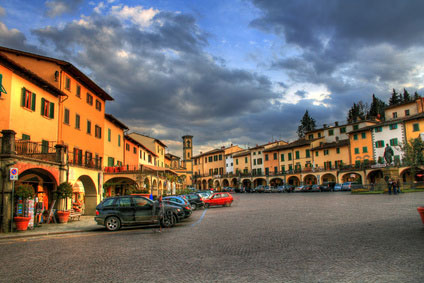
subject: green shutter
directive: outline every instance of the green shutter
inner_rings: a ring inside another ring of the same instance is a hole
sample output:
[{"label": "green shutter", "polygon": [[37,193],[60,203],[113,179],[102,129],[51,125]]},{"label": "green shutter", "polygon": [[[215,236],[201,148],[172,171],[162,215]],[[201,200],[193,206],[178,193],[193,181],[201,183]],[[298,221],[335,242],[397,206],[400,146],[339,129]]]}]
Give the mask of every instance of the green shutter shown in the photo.
[{"label": "green shutter", "polygon": [[50,110],[49,117],[53,119],[54,117],[54,103],[50,103]]},{"label": "green shutter", "polygon": [[34,93],[32,93],[31,106],[31,110],[34,111],[35,111],[36,105],[36,94]]},{"label": "green shutter", "polygon": [[24,88],[22,88],[21,104],[22,107],[26,106],[25,105],[25,97],[26,89]]},{"label": "green shutter", "polygon": [[41,100],[41,115],[45,115],[44,114],[45,102],[44,104],[45,99],[43,97]]}]

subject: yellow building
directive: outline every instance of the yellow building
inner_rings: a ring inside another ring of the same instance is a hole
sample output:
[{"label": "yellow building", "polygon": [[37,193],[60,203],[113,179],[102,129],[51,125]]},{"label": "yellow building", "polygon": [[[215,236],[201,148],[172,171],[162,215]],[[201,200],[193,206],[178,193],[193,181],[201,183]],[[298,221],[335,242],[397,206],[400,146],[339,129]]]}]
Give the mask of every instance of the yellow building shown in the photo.
[{"label": "yellow building", "polygon": [[374,161],[373,153],[374,147],[372,136],[372,132],[374,128],[373,126],[368,126],[370,127],[365,127],[360,129],[349,132],[350,152],[351,165],[358,165],[361,163]]},{"label": "yellow building", "polygon": [[296,141],[283,145],[273,148],[273,150],[278,150],[279,154],[281,170],[283,172],[290,173],[297,172],[305,168],[311,168],[312,166],[311,142],[310,140],[301,139]]},{"label": "yellow building", "polygon": [[250,150],[242,150],[244,151],[240,151],[233,154],[233,158],[234,170],[235,174],[237,174],[241,173],[246,174],[250,173],[252,169],[251,164],[251,155]]},{"label": "yellow building", "polygon": [[404,119],[404,125],[405,129],[406,139],[409,142],[413,139],[421,137],[424,141],[424,113],[420,113],[412,116]]},{"label": "yellow building", "polygon": [[165,150],[167,146],[164,143],[157,139],[147,136],[134,132],[128,135],[134,139],[141,144],[157,155],[157,157],[154,165],[158,167],[165,168]]},{"label": "yellow building", "polygon": [[313,160],[314,168],[319,169],[329,170],[336,169],[340,169],[342,165],[347,165],[351,164],[350,158],[349,145],[349,139],[341,140],[336,142],[328,143],[323,143],[311,149]]},{"label": "yellow building", "polygon": [[103,166],[122,166],[124,159],[124,148],[123,143],[124,131],[128,130],[128,127],[117,119],[111,114],[105,114],[104,129],[105,129],[104,148],[104,155]]}]

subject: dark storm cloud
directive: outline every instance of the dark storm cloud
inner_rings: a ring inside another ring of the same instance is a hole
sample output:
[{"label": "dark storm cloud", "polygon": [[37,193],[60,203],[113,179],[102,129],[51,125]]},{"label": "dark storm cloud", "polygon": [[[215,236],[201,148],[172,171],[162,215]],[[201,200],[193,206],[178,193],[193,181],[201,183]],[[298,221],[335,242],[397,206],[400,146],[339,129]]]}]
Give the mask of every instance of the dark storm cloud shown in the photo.
[{"label": "dark storm cloud", "polygon": [[45,4],[47,9],[45,13],[48,17],[56,17],[66,13],[70,13],[75,11],[80,5],[83,1],[84,0],[49,0],[45,2]]},{"label": "dark storm cloud", "polygon": [[[204,52],[208,36],[198,28],[193,17],[189,15],[166,13],[157,13],[148,29],[124,24],[117,17],[95,15],[89,18],[69,23],[62,28],[50,27],[32,31],[43,45],[51,46],[66,59],[91,72],[91,77],[104,88],[109,88],[116,101],[109,104],[108,110],[131,126],[143,128],[150,127],[164,128],[165,132],[157,132],[156,137],[164,139],[173,139],[180,140],[181,134],[196,134],[196,143],[202,144],[214,142],[218,143],[229,139],[243,141],[271,137],[267,132],[276,127],[282,128],[282,120],[268,118],[273,115],[281,116],[280,108],[269,103],[280,95],[271,90],[272,84],[267,77],[240,69],[228,69],[221,61]],[[260,114],[266,110],[266,115]]]}]

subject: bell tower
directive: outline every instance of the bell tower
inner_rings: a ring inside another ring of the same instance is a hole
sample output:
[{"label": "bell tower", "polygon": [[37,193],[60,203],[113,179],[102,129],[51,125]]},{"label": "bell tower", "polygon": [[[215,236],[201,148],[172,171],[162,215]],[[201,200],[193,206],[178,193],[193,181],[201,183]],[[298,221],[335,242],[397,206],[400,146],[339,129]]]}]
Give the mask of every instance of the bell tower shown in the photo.
[{"label": "bell tower", "polygon": [[193,144],[192,142],[193,136],[189,135],[186,135],[182,137],[183,141],[183,160],[186,166],[187,170],[187,171],[192,172],[193,166],[192,162]]}]

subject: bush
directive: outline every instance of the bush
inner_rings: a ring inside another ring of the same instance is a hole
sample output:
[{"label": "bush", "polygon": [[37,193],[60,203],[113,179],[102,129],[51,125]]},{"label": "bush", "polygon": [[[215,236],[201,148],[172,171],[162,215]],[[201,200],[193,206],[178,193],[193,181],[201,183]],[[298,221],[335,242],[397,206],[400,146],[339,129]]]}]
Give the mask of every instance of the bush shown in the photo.
[{"label": "bush", "polygon": [[23,200],[30,199],[34,198],[35,194],[33,187],[29,184],[20,184],[16,186],[15,191],[15,196],[16,196],[23,199]]},{"label": "bush", "polygon": [[58,186],[56,191],[55,192],[56,199],[64,199],[72,197],[73,189],[71,184],[66,182],[63,182]]}]

